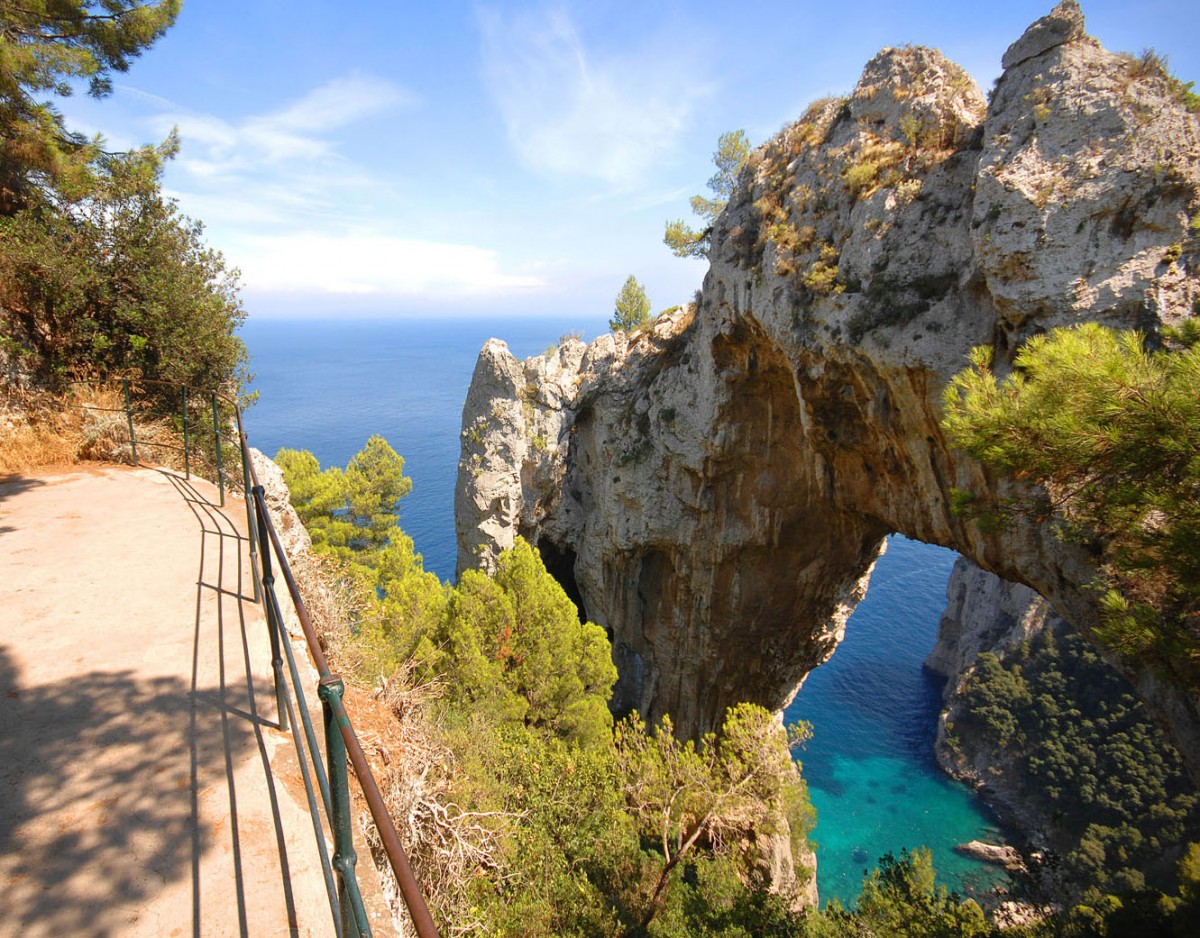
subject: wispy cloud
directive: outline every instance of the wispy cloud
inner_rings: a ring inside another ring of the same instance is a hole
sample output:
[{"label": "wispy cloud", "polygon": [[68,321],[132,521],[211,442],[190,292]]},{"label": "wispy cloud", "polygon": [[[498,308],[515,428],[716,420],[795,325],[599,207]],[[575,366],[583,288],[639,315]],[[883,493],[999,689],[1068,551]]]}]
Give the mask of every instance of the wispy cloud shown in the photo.
[{"label": "wispy cloud", "polygon": [[496,296],[540,290],[545,282],[534,275],[505,271],[499,253],[485,246],[451,243],[421,237],[419,220],[398,217],[393,180],[385,169],[368,164],[354,148],[358,127],[403,121],[405,112],[422,107],[417,94],[380,78],[355,73],[329,81],[270,111],[234,119],[189,110],[158,97],[123,88],[140,114],[141,127],[160,138],[176,125],[184,142],[180,156],[168,167],[164,189],[189,215],[203,219],[230,263],[241,270],[243,286],[255,292],[375,295],[414,298]]},{"label": "wispy cloud", "polygon": [[185,147],[178,167],[208,184],[236,183],[251,178],[276,178],[280,175],[323,177],[326,185],[341,179],[341,174],[331,177],[329,170],[333,163],[343,168],[351,162],[338,146],[336,131],[398,109],[417,107],[419,99],[411,92],[386,81],[355,73],[329,81],[278,110],[233,121],[206,114],[161,107],[153,119],[154,129],[159,135],[178,125]]},{"label": "wispy cloud", "polygon": [[569,12],[561,7],[541,7],[516,13],[487,9],[480,13],[484,75],[507,128],[509,140],[523,161],[533,169],[566,176],[591,176],[623,189],[635,187],[653,166],[676,147],[699,102],[710,92],[696,64],[697,57],[674,45],[647,39],[643,47],[616,52],[589,49]]}]

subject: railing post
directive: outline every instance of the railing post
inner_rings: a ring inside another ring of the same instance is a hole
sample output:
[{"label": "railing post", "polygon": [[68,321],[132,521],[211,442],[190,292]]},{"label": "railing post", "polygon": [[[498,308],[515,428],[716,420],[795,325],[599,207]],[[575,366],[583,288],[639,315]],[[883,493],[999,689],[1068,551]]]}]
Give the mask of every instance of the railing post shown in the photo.
[{"label": "railing post", "polygon": [[182,415],[184,439],[185,463],[185,477],[190,479],[190,447],[188,417],[188,410],[187,387],[185,386],[181,389],[182,395]]},{"label": "railing post", "polygon": [[[279,728],[284,731],[289,728],[285,692],[282,655],[280,642],[283,625],[275,613],[275,604],[269,600],[274,584],[270,555],[270,546],[267,540],[265,520],[256,517],[259,531],[263,589],[268,595],[265,605],[272,652],[272,663],[275,685]],[[256,516],[265,509],[264,488],[260,485],[252,490]]]},{"label": "railing post", "polygon": [[134,467],[139,465],[136,446],[136,443],[130,392],[128,379],[122,379],[125,407],[130,437],[131,450]]},{"label": "railing post", "polygon": [[353,846],[346,747],[339,724],[348,720],[343,705],[344,683],[338,675],[329,675],[320,681],[318,688],[324,715],[328,775],[330,784],[334,849],[332,864],[337,872],[343,936],[364,938],[371,935],[355,874],[357,857]]},{"label": "railing post", "polygon": [[211,396],[213,416],[213,427],[216,465],[218,478],[218,485],[221,507],[225,507],[225,484],[223,471],[219,414],[218,399],[217,395],[214,391]]},{"label": "railing post", "polygon": [[253,585],[253,600],[257,603],[262,601],[258,576],[258,546],[259,540],[256,519],[255,500],[252,491],[250,480],[251,476],[248,449],[243,439],[241,445],[243,476],[243,492],[246,504],[251,570]]}]

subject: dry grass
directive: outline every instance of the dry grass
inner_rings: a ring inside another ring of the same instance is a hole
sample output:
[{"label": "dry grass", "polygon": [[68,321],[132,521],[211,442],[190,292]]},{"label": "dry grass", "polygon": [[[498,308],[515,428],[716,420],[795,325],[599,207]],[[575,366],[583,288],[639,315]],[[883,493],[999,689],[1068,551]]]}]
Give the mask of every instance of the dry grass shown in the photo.
[{"label": "dry grass", "polygon": [[[122,390],[116,386],[81,385],[65,395],[7,389],[0,391],[0,474],[5,475],[66,469],[86,461],[128,464],[133,462]],[[135,420],[139,462],[182,470],[183,460],[177,433],[166,420],[141,417]]]}]

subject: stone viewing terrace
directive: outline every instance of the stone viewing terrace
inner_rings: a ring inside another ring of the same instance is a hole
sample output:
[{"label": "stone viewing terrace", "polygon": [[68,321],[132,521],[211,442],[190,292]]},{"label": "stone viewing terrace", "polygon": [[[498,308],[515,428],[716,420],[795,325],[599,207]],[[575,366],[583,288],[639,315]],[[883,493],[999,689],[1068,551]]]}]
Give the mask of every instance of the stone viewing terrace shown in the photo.
[{"label": "stone viewing terrace", "polygon": [[[255,602],[244,501],[230,496],[222,509],[215,486],[162,470],[103,466],[52,475],[12,476],[0,480],[0,897],[0,936],[302,936],[335,934],[330,899],[292,740],[278,728],[269,636],[262,605]],[[375,935],[391,932],[368,852],[359,846],[359,875]],[[320,707],[313,692],[307,696],[320,725]]]}]

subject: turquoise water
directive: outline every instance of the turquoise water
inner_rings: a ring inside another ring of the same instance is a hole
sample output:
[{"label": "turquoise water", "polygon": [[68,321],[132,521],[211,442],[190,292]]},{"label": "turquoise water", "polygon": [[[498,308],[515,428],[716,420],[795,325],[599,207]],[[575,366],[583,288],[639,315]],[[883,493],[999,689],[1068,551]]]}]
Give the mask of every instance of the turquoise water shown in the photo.
[{"label": "turquoise water", "polygon": [[[920,665],[933,643],[953,553],[895,536],[872,581],[868,595],[850,620],[846,640],[829,662],[812,673],[788,713],[788,720],[805,719],[814,725],[814,738],[800,755],[818,816],[818,885],[823,902],[837,896],[845,904],[856,898],[863,874],[887,851],[930,846],[942,882],[964,892],[988,881],[989,868],[951,853],[953,844],[995,835],[970,792],[946,779],[932,762],[932,743],[940,690]],[[401,523],[430,569],[444,579],[453,578],[455,563],[453,511],[462,405],[480,347],[491,336],[503,337],[518,358],[542,352],[562,334],[580,327],[603,331],[606,323],[528,319],[499,322],[475,319],[451,321],[251,321],[243,328],[261,400],[245,416],[250,443],[272,456],[282,446],[311,450],[324,466],[344,465],[373,433],[383,434],[404,457],[414,490],[401,504]]]},{"label": "turquoise water", "polygon": [[985,889],[998,880],[993,868],[953,853],[953,845],[974,839],[993,840],[999,835],[968,788],[951,781],[934,765],[932,750],[942,685],[921,667],[932,645],[945,600],[945,584],[956,555],[948,550],[893,536],[873,575],[868,594],[849,620],[845,640],[828,663],[812,672],[784,717],[789,721],[807,719],[814,725],[814,736],[799,756],[819,820],[813,836],[818,844],[818,889],[823,902],[835,897],[847,905],[857,896],[864,873],[885,853],[926,845],[931,849],[940,881],[964,894]]}]

